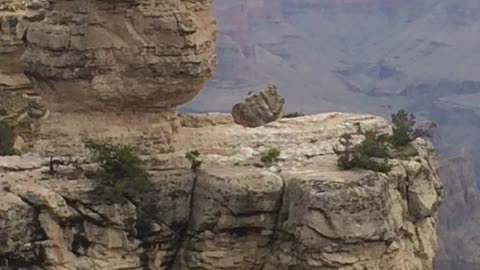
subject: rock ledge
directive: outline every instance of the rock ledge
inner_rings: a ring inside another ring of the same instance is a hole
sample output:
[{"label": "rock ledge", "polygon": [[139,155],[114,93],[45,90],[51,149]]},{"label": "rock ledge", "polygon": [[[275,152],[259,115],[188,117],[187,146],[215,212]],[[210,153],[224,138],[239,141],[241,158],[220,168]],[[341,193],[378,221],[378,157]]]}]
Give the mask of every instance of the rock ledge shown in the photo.
[{"label": "rock ledge", "polygon": [[[308,269],[431,270],[437,243],[436,237],[437,211],[442,195],[442,188],[438,178],[438,167],[433,146],[420,138],[413,143],[419,155],[403,160],[389,160],[395,167],[388,175],[361,170],[338,171],[332,149],[341,133],[350,132],[359,140],[362,135],[357,133],[359,123],[364,131],[373,129],[389,132],[390,128],[382,118],[365,115],[330,113],[282,120],[254,129],[244,128],[217,116],[222,121],[199,121],[181,128],[175,142],[177,151],[170,154],[160,154],[154,151],[144,154],[155,185],[153,192],[157,199],[148,230],[138,230],[135,224],[140,222],[135,204],[103,205],[89,198],[90,182],[82,178],[71,180],[47,175],[47,160],[38,156],[19,158],[0,158],[0,269],[48,269],[56,270],[79,269],[200,269],[239,270]],[[282,160],[277,168],[258,168],[253,165],[271,146],[282,149]],[[205,163],[196,175],[188,169],[189,163],[183,158],[185,151],[198,149]]]}]

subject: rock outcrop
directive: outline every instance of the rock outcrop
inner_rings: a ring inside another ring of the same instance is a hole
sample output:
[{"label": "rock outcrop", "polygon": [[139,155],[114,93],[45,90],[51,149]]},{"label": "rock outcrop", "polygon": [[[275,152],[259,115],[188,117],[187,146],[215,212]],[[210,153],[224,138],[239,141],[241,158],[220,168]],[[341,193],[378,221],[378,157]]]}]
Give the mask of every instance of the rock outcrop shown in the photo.
[{"label": "rock outcrop", "polygon": [[[44,107],[40,104],[18,92],[6,92],[0,91],[0,122],[6,129],[10,130],[13,136],[14,146],[16,152],[21,153],[29,147],[33,147],[33,142],[35,141],[35,137],[39,131],[39,119],[47,114],[47,112]],[[32,145],[26,145],[27,140]]]},{"label": "rock outcrop", "polygon": [[[436,237],[437,211],[442,195],[442,188],[438,178],[438,165],[432,145],[421,138],[412,142],[419,155],[400,160],[388,160],[394,167],[389,174],[361,170],[339,171],[332,146],[336,144],[340,135],[346,132],[352,133],[355,140],[363,138],[358,129],[359,123],[363,131],[374,130],[389,132],[390,128],[383,119],[366,115],[330,113],[282,120],[254,129],[239,127],[226,117],[215,115],[211,121],[185,121],[176,138],[176,153],[160,154],[154,149],[142,155],[155,186],[150,192],[155,198],[153,208],[145,215],[140,215],[135,202],[118,205],[103,204],[89,196],[91,181],[82,176],[71,178],[70,167],[60,167],[56,176],[48,175],[48,159],[34,155],[19,157],[0,157],[0,269],[66,270],[71,269],[108,270],[131,269],[203,269],[234,270],[309,269],[431,270],[437,244]],[[267,150],[276,147],[282,151],[279,163],[270,168],[260,168],[255,165]],[[195,173],[190,170],[184,152],[194,149],[200,152],[204,165]]]},{"label": "rock outcrop", "polygon": [[278,91],[276,86],[270,85],[257,93],[252,91],[245,100],[233,106],[232,111],[232,115],[235,122],[240,125],[248,127],[258,127],[274,121],[282,117],[285,101]]},{"label": "rock outcrop", "polygon": [[[0,91],[16,91],[40,99],[50,112],[49,118],[41,122],[36,137],[40,139],[34,151],[48,155],[63,154],[72,147],[81,146],[85,137],[131,143],[135,141],[144,143],[141,148],[156,148],[165,152],[172,151],[172,135],[176,129],[175,112],[176,106],[187,102],[197,94],[215,70],[216,25],[211,12],[211,0],[194,1],[190,0],[125,0],[115,1],[93,0],[63,0],[57,1],[35,0],[24,1],[16,0],[0,0]],[[118,137],[119,133],[130,133],[126,141]],[[53,136],[58,140],[52,145],[47,139]]]},{"label": "rock outcrop", "polygon": [[13,12],[16,8],[12,5],[14,1],[5,1],[0,3],[0,63],[2,63],[0,66],[0,91],[12,91],[31,92],[31,82],[24,73],[21,57],[24,51],[24,46],[22,40],[18,39],[16,33],[16,29],[20,15]]},{"label": "rock outcrop", "polygon": [[123,111],[127,110],[144,111],[171,108],[189,101],[196,95],[213,73],[215,64],[215,24],[210,12],[210,0],[194,1],[190,0],[160,1],[133,0],[111,1],[95,0],[91,1],[36,1],[46,4],[27,7],[28,11],[34,9],[37,15],[23,20],[17,28],[17,35],[27,43],[24,58],[26,72],[36,81],[43,91],[52,90],[55,100],[59,100],[64,110],[78,110]]}]

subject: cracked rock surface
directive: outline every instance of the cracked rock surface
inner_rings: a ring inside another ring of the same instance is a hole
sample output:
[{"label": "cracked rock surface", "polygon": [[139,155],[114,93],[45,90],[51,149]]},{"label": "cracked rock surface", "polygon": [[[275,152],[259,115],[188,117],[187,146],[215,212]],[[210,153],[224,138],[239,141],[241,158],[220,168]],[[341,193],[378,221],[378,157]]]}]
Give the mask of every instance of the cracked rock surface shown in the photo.
[{"label": "cracked rock surface", "polygon": [[[362,139],[358,126],[364,131],[371,130],[390,132],[390,128],[382,118],[366,115],[330,113],[280,120],[255,129],[241,127],[223,115],[211,115],[208,121],[191,116],[183,122],[175,142],[176,152],[167,155],[152,151],[143,155],[155,186],[149,191],[155,199],[146,225],[134,202],[118,205],[106,205],[94,200],[88,193],[92,188],[90,181],[81,176],[72,180],[60,175],[48,175],[48,159],[37,155],[0,158],[0,269],[97,270],[143,269],[282,270],[298,269],[347,270],[431,270],[437,246],[437,210],[442,198],[442,189],[438,176],[438,167],[434,149],[429,142],[419,139],[412,143],[419,154],[402,160],[390,160],[394,169],[388,174],[362,170],[339,171],[332,148],[344,132],[352,133],[355,141]],[[279,162],[270,168],[261,168],[258,164],[263,153],[274,147],[282,151]],[[193,173],[184,157],[186,151],[198,149],[204,162],[199,171]]]}]

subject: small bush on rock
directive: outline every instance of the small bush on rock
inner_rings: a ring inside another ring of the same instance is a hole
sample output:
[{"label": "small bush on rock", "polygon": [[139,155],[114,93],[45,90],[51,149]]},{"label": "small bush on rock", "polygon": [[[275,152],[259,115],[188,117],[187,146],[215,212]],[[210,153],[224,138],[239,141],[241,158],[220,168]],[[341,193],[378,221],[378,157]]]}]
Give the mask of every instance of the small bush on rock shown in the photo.
[{"label": "small bush on rock", "polygon": [[264,166],[265,167],[269,167],[271,166],[275,163],[279,161],[279,158],[281,154],[281,150],[280,150],[277,148],[270,148],[261,158],[261,160]]},{"label": "small bush on rock", "polygon": [[388,163],[387,159],[388,144],[387,146],[388,138],[386,135],[380,135],[374,132],[370,131],[365,133],[365,138],[359,145],[355,145],[351,142],[352,136],[349,134],[344,134],[340,137],[339,144],[341,145],[341,149],[334,147],[333,149],[338,158],[337,163],[340,168],[346,170],[355,168],[359,168],[387,173],[391,170],[391,166]]},{"label": "small bush on rock", "polygon": [[3,123],[0,122],[0,156],[11,155],[15,153],[13,146],[14,148],[14,135],[12,130],[7,124]]},{"label": "small bush on rock", "polygon": [[191,170],[196,173],[201,166],[203,162],[201,159],[199,159],[200,154],[198,150],[194,150],[192,151],[188,151],[185,156],[190,162],[191,164]]},{"label": "small bush on rock", "polygon": [[392,114],[393,132],[392,136],[390,137],[390,141],[393,146],[398,147],[404,146],[408,145],[411,141],[415,139],[414,136],[414,127],[416,122],[416,118],[413,114],[409,114],[403,109],[394,114]]},{"label": "small bush on rock", "polygon": [[85,146],[91,153],[91,160],[99,166],[98,170],[92,173],[91,175],[95,182],[94,193],[113,203],[125,203],[128,198],[134,201],[141,201],[142,194],[149,188],[150,182],[148,175],[143,166],[142,160],[136,155],[135,150],[132,146],[124,145],[115,145],[107,143],[96,143],[92,141],[88,141]]}]

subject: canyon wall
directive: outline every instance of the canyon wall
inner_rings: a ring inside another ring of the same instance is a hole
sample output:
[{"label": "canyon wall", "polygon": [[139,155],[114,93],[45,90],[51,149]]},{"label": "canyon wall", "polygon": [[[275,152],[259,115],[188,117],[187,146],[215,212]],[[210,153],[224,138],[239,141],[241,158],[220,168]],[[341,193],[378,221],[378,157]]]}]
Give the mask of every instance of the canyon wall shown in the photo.
[{"label": "canyon wall", "polygon": [[[438,178],[438,165],[432,145],[420,138],[412,143],[418,154],[402,160],[388,160],[394,167],[388,174],[362,170],[341,171],[337,168],[336,157],[332,149],[341,134],[348,132],[357,141],[363,137],[361,130],[391,131],[384,119],[367,115],[330,113],[282,120],[254,129],[235,125],[230,116],[216,115],[183,118],[181,127],[176,137],[176,153],[160,154],[153,150],[142,155],[154,186],[142,197],[152,199],[147,211],[139,209],[137,200],[128,200],[123,204],[106,203],[91,195],[92,182],[69,165],[60,165],[51,175],[48,155],[42,152],[25,156],[0,157],[0,270],[22,269],[51,270],[84,269],[94,270],[147,269],[209,269],[213,270],[274,269],[306,269],[432,270],[432,263],[437,247],[437,213],[442,197],[442,188]],[[270,167],[259,168],[261,156],[273,146],[281,150],[280,162]],[[194,173],[184,155],[188,150],[199,150],[203,165]]]},{"label": "canyon wall", "polygon": [[[342,171],[338,169],[333,148],[342,133],[351,133],[356,143],[362,139],[365,131],[391,132],[391,127],[381,118],[368,115],[332,113],[282,120],[255,129],[236,126],[229,115],[176,117],[175,107],[193,98],[200,90],[215,69],[215,27],[208,0],[136,0],[10,1],[0,0],[1,36],[0,58],[10,63],[0,68],[1,101],[17,94],[43,102],[48,113],[40,121],[40,130],[28,154],[0,157],[0,270],[31,270],[210,269],[214,270],[273,269],[314,269],[431,270],[437,247],[436,227],[438,209],[442,200],[442,186],[439,180],[435,151],[429,142],[418,138],[412,144],[416,153],[408,158],[388,160],[394,168],[387,174],[361,170]],[[83,144],[90,139],[109,142],[134,144],[153,184],[139,199],[123,198],[124,203],[114,204],[91,194],[95,183],[78,167],[95,168]],[[282,13],[264,10],[264,3],[249,0],[248,7],[256,9],[255,18],[268,17],[272,24]],[[262,157],[270,148],[279,148],[282,154],[278,163],[270,167],[262,166]],[[203,163],[199,170],[193,171],[184,155],[191,150],[198,150]],[[240,46],[241,54],[259,53]]]},{"label": "canyon wall", "polygon": [[[387,0],[304,0],[292,1],[270,0],[265,1],[225,0],[214,4],[219,23],[219,66],[222,70],[218,72],[206,89],[186,107],[192,111],[229,111],[232,105],[252,90],[261,88],[266,84],[275,83],[287,101],[287,109],[292,112],[312,113],[334,111],[371,113],[387,117],[402,107],[415,114],[420,121],[427,119],[434,121],[438,127],[434,131],[434,143],[446,167],[452,167],[450,157],[454,160],[459,156],[468,156],[466,166],[462,167],[460,162],[455,162],[458,172],[445,177],[446,190],[456,190],[447,194],[443,222],[440,233],[442,248],[438,258],[443,266],[439,270],[455,269],[460,270],[480,269],[477,258],[480,250],[480,243],[477,239],[478,209],[460,204],[461,199],[476,205],[476,199],[470,195],[479,196],[480,154],[478,135],[480,131],[480,83],[474,71],[478,70],[479,36],[471,33],[480,27],[480,2],[473,0],[407,0],[403,1]],[[464,221],[465,225],[451,226],[452,221]],[[238,23],[243,27],[235,28]]]},{"label": "canyon wall", "polygon": [[480,265],[480,261],[477,254],[480,243],[480,235],[478,232],[478,221],[480,218],[480,197],[478,193],[477,176],[475,172],[474,161],[472,156],[467,154],[452,157],[441,162],[440,174],[442,179],[445,184],[445,202],[440,209],[440,216],[441,222],[439,223],[438,232],[440,236],[440,247],[435,266],[435,270],[446,270],[453,269],[470,270],[479,269]]}]

